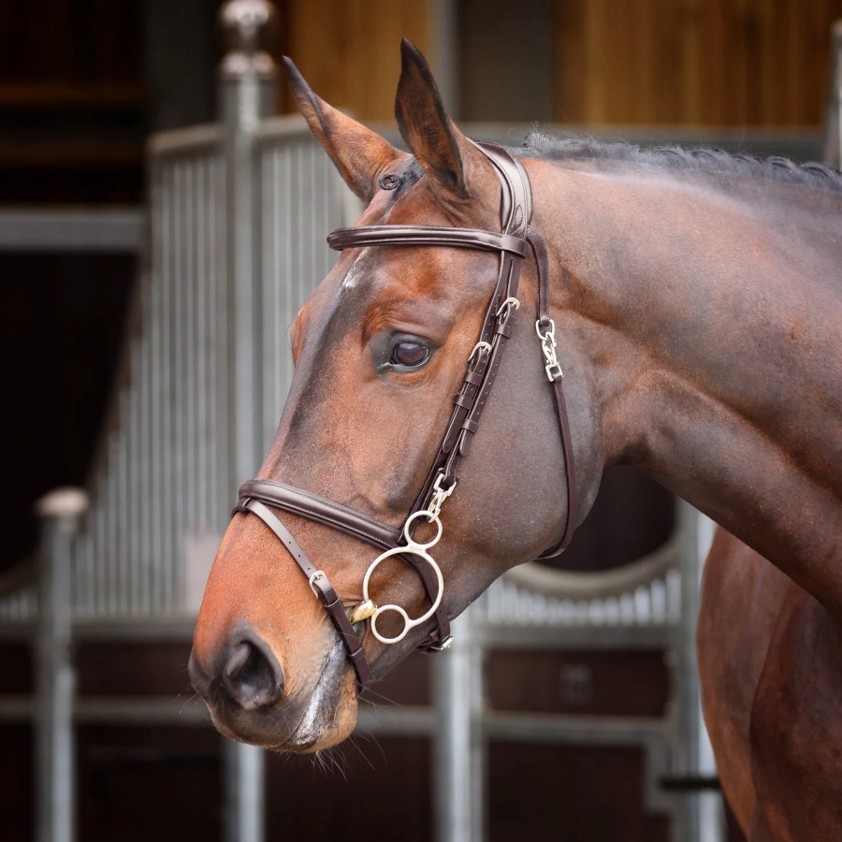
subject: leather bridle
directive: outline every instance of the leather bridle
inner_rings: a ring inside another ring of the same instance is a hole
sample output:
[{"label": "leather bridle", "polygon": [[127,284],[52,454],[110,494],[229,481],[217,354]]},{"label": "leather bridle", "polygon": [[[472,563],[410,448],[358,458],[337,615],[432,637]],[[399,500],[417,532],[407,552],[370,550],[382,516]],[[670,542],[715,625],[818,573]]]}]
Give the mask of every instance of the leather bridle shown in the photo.
[{"label": "leather bridle", "polygon": [[[469,452],[512,331],[512,317],[519,307],[517,292],[522,263],[530,247],[536,260],[538,280],[538,316],[535,327],[541,343],[544,367],[555,397],[565,464],[568,499],[567,523],[560,544],[540,556],[541,560],[558,556],[571,542],[577,519],[577,493],[572,443],[562,384],[563,374],[556,355],[555,326],[549,314],[549,265],[543,237],[531,227],[532,201],[530,184],[524,167],[501,146],[477,141],[476,146],[489,158],[502,184],[501,233],[483,230],[421,225],[380,225],[337,229],[328,236],[328,245],[337,250],[375,246],[446,246],[498,252],[500,256],[498,278],[488,306],[478,340],[469,358],[463,382],[454,399],[454,408],[441,445],[401,531],[323,497],[273,480],[250,480],[242,485],[234,512],[254,513],[272,530],[304,573],[344,644],[362,690],[371,679],[371,670],[354,624],[370,618],[370,632],[383,643],[396,643],[413,627],[434,618],[436,630],[418,647],[426,651],[441,651],[451,645],[450,620],[442,605],[443,580],[437,564],[427,551],[440,539],[442,528],[439,516],[443,504],[456,487],[460,462]],[[363,603],[349,612],[324,573],[316,568],[270,506],[337,529],[385,551],[368,567],[363,584]],[[368,593],[369,580],[378,563],[390,556],[398,556],[418,573],[432,608],[413,621],[399,605],[375,606]],[[385,639],[376,628],[376,619],[386,611],[398,612],[405,622],[401,635]],[[435,525],[437,536],[426,543],[417,543],[412,534],[421,519]]]}]

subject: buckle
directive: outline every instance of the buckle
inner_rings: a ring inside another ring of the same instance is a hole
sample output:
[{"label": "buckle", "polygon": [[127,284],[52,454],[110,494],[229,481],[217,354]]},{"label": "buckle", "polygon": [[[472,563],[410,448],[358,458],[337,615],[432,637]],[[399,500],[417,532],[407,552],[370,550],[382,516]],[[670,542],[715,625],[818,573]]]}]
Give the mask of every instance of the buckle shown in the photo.
[{"label": "buckle", "polygon": [[320,596],[320,591],[315,587],[315,582],[320,579],[325,579],[327,578],[324,572],[320,570],[316,570],[309,578],[308,576],[308,582],[314,594],[318,597]]},{"label": "buckle", "polygon": [[496,315],[499,321],[503,316],[503,320],[508,319],[510,312],[510,308],[512,307],[516,310],[518,310],[520,306],[519,300],[515,297],[510,296],[504,300],[498,309]]},{"label": "buckle", "polygon": [[467,359],[469,363],[473,360],[475,355],[479,352],[485,351],[490,354],[492,352],[492,348],[491,344],[485,341],[481,341],[476,343],[476,344],[469,355]]},{"label": "buckle", "polygon": [[453,642],[453,635],[449,635],[439,644],[430,644],[429,651],[438,652],[445,651],[450,648]]}]

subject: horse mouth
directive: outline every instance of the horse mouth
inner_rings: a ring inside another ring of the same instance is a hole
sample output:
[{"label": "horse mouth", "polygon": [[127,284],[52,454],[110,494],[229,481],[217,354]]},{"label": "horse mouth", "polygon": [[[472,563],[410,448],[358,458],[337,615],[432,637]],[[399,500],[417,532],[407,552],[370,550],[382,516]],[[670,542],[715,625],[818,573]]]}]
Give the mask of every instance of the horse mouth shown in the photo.
[{"label": "horse mouth", "polygon": [[286,698],[274,705],[251,710],[243,708],[222,693],[217,681],[204,679],[195,661],[190,661],[194,685],[207,704],[214,726],[229,739],[256,745],[269,750],[290,753],[307,753],[325,749],[345,739],[356,725],[356,688],[348,662],[344,645],[341,640],[337,640],[324,659],[321,672],[311,693],[305,698]]},{"label": "horse mouth", "polygon": [[[345,729],[341,727],[341,720],[353,719],[350,724],[352,729],[356,719],[356,702],[353,703],[353,711],[343,709],[343,694],[349,673],[344,642],[338,640],[330,651],[324,667],[303,714],[295,730],[282,750],[300,753],[305,753],[329,747],[347,736]],[[352,697],[356,699],[356,693],[352,692]]]}]

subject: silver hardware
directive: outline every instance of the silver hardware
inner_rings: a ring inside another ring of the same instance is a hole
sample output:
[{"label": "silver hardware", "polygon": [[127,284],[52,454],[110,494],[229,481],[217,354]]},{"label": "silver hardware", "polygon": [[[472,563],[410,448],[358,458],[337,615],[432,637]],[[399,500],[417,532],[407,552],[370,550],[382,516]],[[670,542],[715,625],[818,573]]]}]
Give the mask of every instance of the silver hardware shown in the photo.
[{"label": "silver hardware", "polygon": [[490,354],[492,350],[492,347],[490,343],[483,341],[479,341],[474,347],[468,357],[468,362],[471,362],[475,354],[479,351],[485,351]]},{"label": "silver hardware", "polygon": [[546,361],[545,370],[548,378],[551,383],[563,377],[563,373],[556,352],[557,343],[555,337],[555,325],[553,320],[549,319],[549,327],[542,333],[542,324],[540,318],[536,323],[536,332],[542,344],[542,352]]},{"label": "silver hardware", "polygon": [[448,489],[441,489],[441,483],[444,478],[444,473],[439,473],[433,486],[433,493],[426,511],[431,515],[431,519],[436,518],[440,515],[444,501],[452,495],[457,483],[455,479]]},{"label": "silver hardware", "polygon": [[308,582],[312,590],[317,597],[319,596],[319,592],[315,586],[315,582],[319,579],[326,578],[325,574],[322,570],[317,570],[308,578]]},{"label": "silver hardware", "polygon": [[[444,587],[443,576],[439,567],[427,550],[438,542],[441,537],[443,529],[441,522],[437,516],[426,510],[419,510],[409,516],[403,527],[403,534],[407,543],[386,551],[379,556],[371,563],[363,579],[362,590],[364,601],[372,601],[369,594],[369,585],[372,574],[380,562],[392,556],[412,554],[424,559],[432,568],[436,578],[438,587],[437,595],[430,608],[418,618],[412,620],[402,607],[394,604],[389,604],[378,607],[371,616],[370,627],[373,636],[383,644],[393,644],[402,640],[411,629],[427,621],[437,610],[442,600]],[[402,631],[396,636],[388,638],[380,634],[376,627],[376,620],[386,611],[395,612],[403,618],[404,624]],[[411,529],[414,522],[418,517],[425,517],[429,523],[436,523],[437,531],[433,539],[427,542],[419,543],[411,536]]]},{"label": "silver hardware", "polygon": [[450,648],[453,642],[453,636],[449,635],[439,644],[434,644],[429,647],[430,651],[440,652],[444,651]]},{"label": "silver hardware", "polygon": [[[510,307],[514,307],[515,310],[518,310],[520,306],[519,300],[515,297],[507,297],[504,301],[499,308],[496,315],[497,315],[498,320],[504,312]],[[508,318],[508,312],[507,315]]]}]

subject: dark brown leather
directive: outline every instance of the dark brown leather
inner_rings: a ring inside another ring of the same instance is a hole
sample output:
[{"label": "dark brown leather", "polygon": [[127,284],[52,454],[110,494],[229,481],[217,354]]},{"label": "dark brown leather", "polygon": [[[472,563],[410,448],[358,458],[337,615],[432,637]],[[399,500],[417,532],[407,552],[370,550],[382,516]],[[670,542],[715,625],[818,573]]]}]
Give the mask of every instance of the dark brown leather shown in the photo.
[{"label": "dark brown leather", "polygon": [[298,515],[339,530],[383,549],[391,549],[398,545],[401,535],[399,530],[368,517],[340,504],[334,502],[313,493],[272,480],[251,480],[244,483],[239,490],[240,499],[247,498],[255,499],[273,507]]},{"label": "dark brown leather", "polygon": [[360,688],[364,688],[371,681],[371,670],[361,643],[346,614],[344,605],[324,572],[317,569],[292,535],[275,515],[262,503],[254,499],[241,499],[235,510],[243,513],[251,512],[261,519],[282,543],[307,578],[313,591],[324,607],[347,651],[347,656],[355,670]]},{"label": "dark brown leather", "polygon": [[[552,384],[560,428],[568,497],[568,513],[564,532],[561,541],[556,547],[541,554],[539,560],[557,557],[569,546],[575,530],[578,514],[578,495],[573,448],[566,403],[563,391],[563,373]],[[549,265],[547,250],[542,235],[530,225],[527,229],[527,238],[532,248],[536,261],[538,272],[538,322],[543,329],[550,328]]]},{"label": "dark brown leather", "polygon": [[[272,480],[255,480],[246,481],[240,488],[238,504],[234,511],[243,511],[245,500],[253,500],[301,516],[330,527],[384,550],[392,549],[401,542],[401,532],[395,528],[313,493]],[[437,596],[438,583],[426,562],[411,553],[398,557],[415,570],[422,582],[427,597],[432,603]],[[436,629],[433,636],[420,647],[434,652],[439,645],[450,637],[450,621],[441,604],[434,615]]]},{"label": "dark brown leather", "polygon": [[[440,226],[381,225],[337,229],[328,236],[328,245],[337,250],[370,246],[449,246],[494,251],[501,253],[497,281],[486,312],[476,348],[469,359],[463,382],[454,400],[454,408],[439,449],[410,513],[428,508],[436,486],[448,490],[457,480],[460,460],[468,455],[502,360],[511,329],[522,263],[531,248],[535,258],[538,278],[538,322],[546,330],[551,325],[549,313],[549,261],[542,236],[530,226],[532,199],[528,176],[520,163],[498,144],[474,142],[494,166],[502,185],[501,212],[502,233]],[[256,513],[285,546],[310,581],[345,645],[362,688],[369,679],[370,671],[363,648],[348,619],[344,607],[324,574],[317,571],[289,532],[267,508],[266,504],[313,520],[387,550],[401,545],[402,532],[315,494],[270,480],[251,480],[242,486],[236,511]],[[569,545],[576,524],[578,503],[572,443],[560,369],[551,383],[558,414],[568,491],[568,516],[561,544],[539,557],[555,557]],[[450,642],[449,619],[441,605],[435,614],[436,630],[419,648],[429,651],[440,650]],[[428,568],[411,553],[400,557],[417,571],[431,602],[436,594],[436,584]]]},{"label": "dark brown leather", "polygon": [[510,252],[525,258],[529,247],[524,240],[507,235],[473,229],[454,228],[439,226],[420,226],[384,225],[355,228],[338,228],[327,237],[328,246],[336,250],[376,245],[443,246],[468,248],[477,250]]}]

